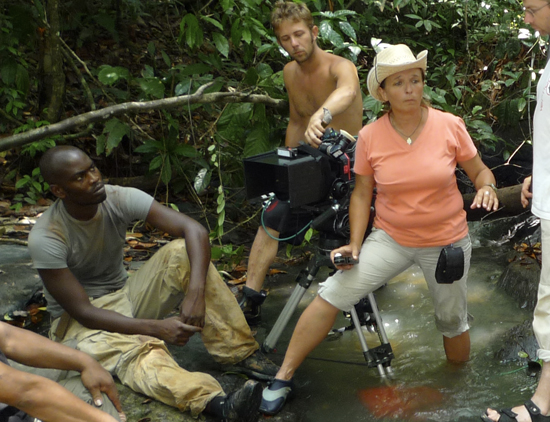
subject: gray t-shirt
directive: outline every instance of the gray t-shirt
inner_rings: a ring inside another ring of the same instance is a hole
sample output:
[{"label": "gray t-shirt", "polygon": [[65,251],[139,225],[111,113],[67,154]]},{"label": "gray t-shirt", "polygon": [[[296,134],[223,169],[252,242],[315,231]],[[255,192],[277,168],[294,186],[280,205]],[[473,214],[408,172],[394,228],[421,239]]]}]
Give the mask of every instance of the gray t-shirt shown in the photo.
[{"label": "gray t-shirt", "polygon": [[[151,196],[137,189],[105,185],[107,199],[99,205],[96,215],[88,221],[79,221],[69,215],[62,201],[58,200],[39,218],[29,235],[28,245],[34,269],[56,269],[69,268],[84,288],[89,297],[98,297],[123,287],[127,278],[127,274],[123,264],[123,250],[128,225],[135,220],[145,220],[153,201]],[[62,314],[63,310],[46,289],[45,294],[48,304],[48,309],[54,318]]]}]

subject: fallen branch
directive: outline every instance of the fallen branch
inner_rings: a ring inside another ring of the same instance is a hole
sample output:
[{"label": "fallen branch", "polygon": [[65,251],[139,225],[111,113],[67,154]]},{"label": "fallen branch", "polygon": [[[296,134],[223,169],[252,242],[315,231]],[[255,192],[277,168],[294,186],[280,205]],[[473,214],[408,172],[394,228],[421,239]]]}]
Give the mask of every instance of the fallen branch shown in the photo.
[{"label": "fallen branch", "polygon": [[470,206],[475,196],[475,193],[467,194],[463,195],[464,203],[464,209],[467,214],[467,220],[470,221],[491,220],[504,217],[509,217],[518,215],[526,211],[521,204],[520,199],[522,184],[512,186],[498,189],[499,208],[497,211],[489,213],[482,208],[478,209],[470,209]]},{"label": "fallen branch", "polygon": [[45,126],[22,133],[0,139],[0,152],[24,145],[44,138],[72,130],[78,127],[110,119],[115,116],[126,114],[132,114],[151,110],[172,108],[184,105],[202,103],[238,103],[242,102],[255,103],[261,103],[275,108],[286,109],[286,101],[272,98],[266,95],[250,94],[235,92],[217,92],[204,94],[205,90],[214,83],[210,83],[202,86],[193,94],[150,101],[140,102],[128,102],[81,114],[51,125]]}]

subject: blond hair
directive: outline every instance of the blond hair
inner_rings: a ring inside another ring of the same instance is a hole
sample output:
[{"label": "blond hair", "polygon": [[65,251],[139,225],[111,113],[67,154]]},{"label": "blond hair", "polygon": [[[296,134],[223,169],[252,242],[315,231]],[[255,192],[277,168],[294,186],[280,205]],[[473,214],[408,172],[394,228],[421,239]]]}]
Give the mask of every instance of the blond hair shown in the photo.
[{"label": "blond hair", "polygon": [[298,22],[302,20],[311,30],[314,25],[312,14],[308,8],[303,2],[299,2],[279,0],[275,4],[271,16],[271,23],[276,35],[282,21],[291,20],[294,22]]}]

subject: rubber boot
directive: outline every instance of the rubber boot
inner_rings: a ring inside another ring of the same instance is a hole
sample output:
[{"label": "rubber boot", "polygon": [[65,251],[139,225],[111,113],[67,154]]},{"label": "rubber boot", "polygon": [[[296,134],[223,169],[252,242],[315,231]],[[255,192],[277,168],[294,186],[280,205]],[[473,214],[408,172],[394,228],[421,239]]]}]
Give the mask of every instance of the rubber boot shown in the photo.
[{"label": "rubber boot", "polygon": [[261,320],[261,306],[265,300],[267,293],[264,289],[258,292],[246,286],[244,286],[242,290],[243,294],[239,304],[249,325],[253,325],[258,324]]}]

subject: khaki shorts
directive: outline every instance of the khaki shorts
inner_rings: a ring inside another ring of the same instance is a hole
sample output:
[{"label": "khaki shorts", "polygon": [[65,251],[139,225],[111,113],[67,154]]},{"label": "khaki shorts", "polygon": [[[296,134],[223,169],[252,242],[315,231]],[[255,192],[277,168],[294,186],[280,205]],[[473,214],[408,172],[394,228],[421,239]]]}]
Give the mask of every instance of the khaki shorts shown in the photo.
[{"label": "khaki shorts", "polygon": [[349,270],[345,271],[339,271],[320,285],[319,294],[322,298],[334,306],[344,311],[348,311],[365,296],[374,291],[414,264],[419,265],[423,272],[434,304],[436,327],[444,336],[452,338],[461,334],[469,329],[467,318],[467,276],[470,264],[471,252],[471,244],[469,235],[453,244],[463,248],[465,260],[464,276],[459,280],[451,284],[438,284],[435,279],[435,271],[440,252],[445,245],[438,247],[415,248],[401,246],[396,242],[384,231],[380,229],[373,229],[372,233],[368,236],[361,249],[359,263]]}]

